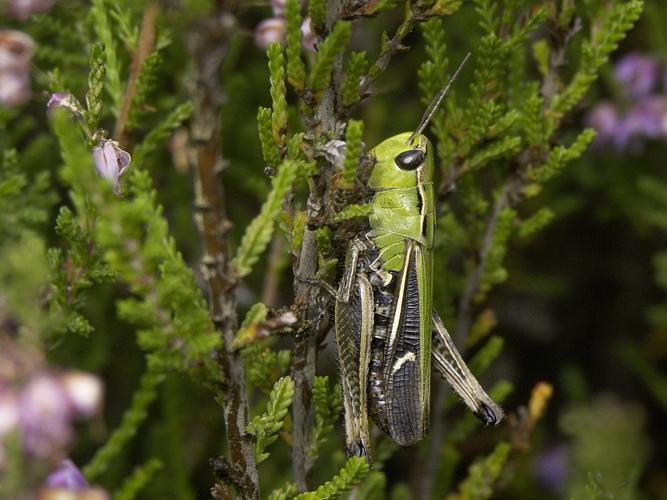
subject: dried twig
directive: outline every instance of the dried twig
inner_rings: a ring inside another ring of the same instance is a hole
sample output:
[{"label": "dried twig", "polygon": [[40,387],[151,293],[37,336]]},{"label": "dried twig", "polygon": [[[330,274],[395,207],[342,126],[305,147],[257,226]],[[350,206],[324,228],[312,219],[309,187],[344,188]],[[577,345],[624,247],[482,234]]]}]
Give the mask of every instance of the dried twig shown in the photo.
[{"label": "dried twig", "polygon": [[195,195],[196,219],[203,245],[202,268],[209,290],[212,321],[223,338],[224,344],[218,355],[219,364],[224,379],[220,397],[224,404],[224,415],[229,457],[229,462],[219,458],[216,462],[216,470],[226,483],[233,484],[241,498],[259,499],[259,485],[252,439],[245,431],[248,420],[248,403],[245,382],[244,368],[238,352],[231,349],[238,323],[230,256],[227,234],[230,224],[226,217],[222,184],[219,179],[221,160],[219,137],[219,114],[223,99],[218,73],[227,49],[229,30],[233,25],[233,18],[221,6],[204,22],[195,27],[192,42],[192,55],[196,66],[197,78],[193,90],[194,111],[191,135],[194,141]]},{"label": "dried twig", "polygon": [[131,72],[116,123],[114,129],[113,136],[120,144],[121,149],[127,147],[127,137],[124,130],[128,119],[133,100],[136,94],[137,86],[144,62],[153,50],[155,43],[157,18],[161,8],[160,2],[154,2],[146,8],[143,16],[141,29],[138,41],[136,53],[134,55],[131,66]]}]

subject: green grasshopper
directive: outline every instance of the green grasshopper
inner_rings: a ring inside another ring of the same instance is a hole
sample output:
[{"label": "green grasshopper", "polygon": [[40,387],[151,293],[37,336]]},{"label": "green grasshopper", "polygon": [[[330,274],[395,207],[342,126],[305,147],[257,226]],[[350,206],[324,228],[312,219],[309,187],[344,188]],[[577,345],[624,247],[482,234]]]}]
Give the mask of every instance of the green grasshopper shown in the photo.
[{"label": "green grasshopper", "polygon": [[367,231],[355,237],[348,246],[344,274],[336,294],[335,331],[343,387],[347,449],[350,455],[365,456],[372,461],[368,419],[369,414],[380,428],[398,444],[405,446],[420,440],[428,432],[431,362],[475,414],[487,424],[497,424],[503,417],[503,412],[483,390],[462,359],[433,306],[432,258],[435,224],[435,205],[433,187],[434,160],[431,143],[422,133],[465,62],[466,57],[449,83],[431,103],[416,131],[399,134],[384,141],[369,152],[374,161],[367,185],[372,192]]}]

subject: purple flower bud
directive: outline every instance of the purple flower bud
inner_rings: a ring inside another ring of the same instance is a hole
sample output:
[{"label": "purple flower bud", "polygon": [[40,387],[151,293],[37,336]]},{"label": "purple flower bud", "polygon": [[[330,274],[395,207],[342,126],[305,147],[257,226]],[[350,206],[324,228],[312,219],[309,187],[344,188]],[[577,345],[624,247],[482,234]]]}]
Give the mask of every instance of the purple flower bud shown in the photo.
[{"label": "purple flower bud", "polygon": [[562,494],[564,492],[567,478],[568,460],[567,448],[564,446],[556,446],[547,450],[537,457],[534,466],[534,473],[543,485],[554,492]]},{"label": "purple flower bud", "polygon": [[20,20],[27,20],[30,16],[48,11],[54,5],[54,0],[10,0],[7,9],[8,15]]},{"label": "purple flower bud", "polygon": [[100,410],[102,401],[103,391],[103,386],[101,380],[96,376],[83,372],[70,372],[61,377],[62,384],[70,403],[73,414],[81,417],[88,418],[94,415]]},{"label": "purple flower bud", "polygon": [[640,98],[649,95],[655,88],[659,78],[659,65],[656,59],[650,56],[635,53],[624,56],[616,65],[614,71],[615,77],[624,87],[624,89],[629,96],[636,98]]},{"label": "purple flower bud", "polygon": [[46,459],[59,455],[72,439],[72,432],[70,422],[71,412],[69,402],[65,392],[57,377],[42,373],[32,377],[20,396],[19,418],[22,440],[25,450],[30,454],[37,457]]},{"label": "purple flower bud", "polygon": [[284,19],[276,18],[266,19],[256,26],[254,36],[255,43],[259,48],[266,49],[272,43],[280,43],[284,40],[286,32],[286,22]]},{"label": "purple flower bud", "polygon": [[48,476],[45,481],[45,486],[52,488],[59,488],[76,491],[80,491],[88,489],[89,485],[81,472],[75,464],[70,459],[65,459],[60,463],[59,467]]},{"label": "purple flower bud", "polygon": [[597,133],[595,144],[598,146],[603,146],[611,144],[614,140],[615,134],[619,121],[619,117],[615,107],[610,102],[601,102],[587,115],[585,121],[586,125],[595,129]]},{"label": "purple flower bud", "polygon": [[63,108],[68,110],[75,115],[79,116],[83,115],[83,108],[76,98],[72,94],[65,92],[58,92],[51,95],[47,104],[47,112],[52,113],[55,108]]},{"label": "purple flower bud", "polygon": [[120,148],[118,142],[107,139],[100,142],[93,150],[93,156],[96,168],[99,174],[105,179],[113,183],[114,191],[117,196],[121,195],[120,184],[120,177],[126,172],[129,167],[131,160],[130,154]]},{"label": "purple flower bud", "polygon": [[271,0],[271,5],[274,17],[284,17],[286,8],[286,5],[287,1],[285,0]]},{"label": "purple flower bud", "polygon": [[302,47],[308,51],[315,52],[317,39],[312,29],[310,17],[306,17],[303,21],[301,26],[302,38]]}]

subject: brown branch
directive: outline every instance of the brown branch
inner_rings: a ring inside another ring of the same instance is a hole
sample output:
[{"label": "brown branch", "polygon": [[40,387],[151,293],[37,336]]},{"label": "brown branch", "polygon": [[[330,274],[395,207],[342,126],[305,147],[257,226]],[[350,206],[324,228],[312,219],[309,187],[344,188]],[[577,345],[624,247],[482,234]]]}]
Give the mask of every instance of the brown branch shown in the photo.
[{"label": "brown branch", "polygon": [[[303,280],[313,280],[317,270],[318,256],[315,232],[321,218],[331,179],[335,166],[323,163],[318,181],[309,183],[310,189],[307,204],[307,221],[298,262],[294,265],[295,281],[295,307],[306,330],[296,339],[293,353],[291,375],[295,384],[295,394],[292,412],[293,427],[292,470],[293,481],[300,492],[308,489],[308,477],[314,461],[310,455],[312,422],[314,418],[312,404],[312,391],[316,369],[318,340],[327,331],[328,325],[327,316],[322,306],[324,290]],[[339,55],[334,65],[331,83],[318,106],[314,122],[318,124],[312,142],[317,145],[321,136],[330,138],[335,136],[338,115],[337,100],[343,55]],[[330,33],[341,14],[342,2],[327,2],[327,12],[325,33]]]},{"label": "brown branch", "polygon": [[283,267],[285,247],[283,237],[276,234],[273,238],[270,249],[268,265],[268,269],[264,281],[261,297],[261,302],[269,307],[273,307],[277,304],[274,304],[280,280],[279,274]]},{"label": "brown branch", "polygon": [[147,7],[144,13],[136,52],[133,58],[131,66],[131,71],[126,90],[122,100],[121,107],[114,129],[113,136],[119,143],[121,148],[127,148],[127,138],[125,130],[133,100],[136,94],[138,81],[146,58],[150,55],[154,48],[155,44],[157,17],[161,9],[160,2],[154,2]]},{"label": "brown branch", "polygon": [[[231,263],[227,232],[231,224],[226,218],[224,193],[219,177],[222,163],[219,140],[219,123],[220,109],[224,99],[219,83],[219,71],[228,47],[230,15],[220,6],[210,16],[193,30],[191,51],[197,74],[192,92],[195,109],[193,116],[191,136],[194,142],[194,171],[196,220],[203,246],[202,269],[208,285],[212,322],[223,338],[224,344],[217,354],[220,368],[224,379],[219,396],[224,406],[224,417],[228,447],[228,460],[218,459],[214,466],[225,483],[233,485],[241,498],[259,499],[259,484],[252,440],[245,430],[248,422],[248,403],[245,382],[244,368],[238,352],[231,349],[238,322],[235,297],[233,291],[235,282],[231,276]],[[224,495],[219,484],[215,495]]]}]

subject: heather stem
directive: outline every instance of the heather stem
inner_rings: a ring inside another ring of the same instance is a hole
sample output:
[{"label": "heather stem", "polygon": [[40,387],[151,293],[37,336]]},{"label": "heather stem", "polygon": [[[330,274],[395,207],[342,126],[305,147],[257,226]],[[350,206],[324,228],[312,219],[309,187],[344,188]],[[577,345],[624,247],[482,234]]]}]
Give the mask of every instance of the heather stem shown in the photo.
[{"label": "heather stem", "polygon": [[197,77],[192,93],[195,106],[191,133],[194,145],[195,171],[194,175],[196,220],[203,246],[202,271],[208,286],[212,322],[224,339],[224,344],[217,356],[223,379],[219,397],[223,405],[228,449],[228,460],[223,460],[217,471],[225,483],[233,485],[241,498],[259,499],[259,484],[252,440],[245,430],[248,422],[248,397],[246,392],[244,368],[238,352],[231,349],[238,322],[235,297],[233,292],[234,284],[227,233],[230,223],[226,217],[224,192],[220,178],[221,155],[219,140],[219,118],[223,97],[218,75],[221,64],[227,51],[227,44],[232,17],[219,7],[207,20],[195,27],[192,43],[192,57],[195,62]]}]

